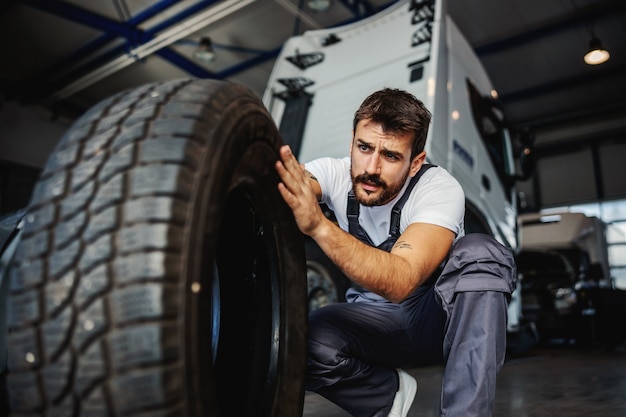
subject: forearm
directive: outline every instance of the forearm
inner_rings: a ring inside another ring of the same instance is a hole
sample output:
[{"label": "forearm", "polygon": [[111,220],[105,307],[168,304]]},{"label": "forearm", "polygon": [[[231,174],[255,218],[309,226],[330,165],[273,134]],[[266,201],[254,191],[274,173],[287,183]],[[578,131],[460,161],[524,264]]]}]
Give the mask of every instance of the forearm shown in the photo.
[{"label": "forearm", "polygon": [[378,294],[393,302],[400,302],[412,293],[429,275],[428,271],[417,269],[402,257],[365,244],[346,232],[330,221],[324,221],[311,236],[330,259],[341,269],[344,274],[361,287]]}]

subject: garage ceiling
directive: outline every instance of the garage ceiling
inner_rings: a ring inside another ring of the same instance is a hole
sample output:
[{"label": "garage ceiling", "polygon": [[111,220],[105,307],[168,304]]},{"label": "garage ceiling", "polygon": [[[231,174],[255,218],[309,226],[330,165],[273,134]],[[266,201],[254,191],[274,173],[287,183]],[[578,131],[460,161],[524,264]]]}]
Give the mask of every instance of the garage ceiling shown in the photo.
[{"label": "garage ceiling", "polygon": [[[317,13],[307,8],[304,0],[64,0],[4,0],[0,8],[0,47],[3,54],[0,69],[0,99],[45,107],[58,116],[74,118],[100,100],[118,91],[154,81],[185,77],[228,79],[245,85],[262,95],[275,58],[288,37],[311,29],[332,27],[367,17],[395,3],[387,0],[334,0],[329,12]],[[624,141],[626,127],[626,2],[619,0],[454,0],[448,2],[449,12],[465,34],[489,73],[504,105],[510,122],[517,128],[532,127],[537,133],[537,148],[549,153],[611,141]],[[611,54],[609,61],[599,66],[587,66],[582,59],[592,35],[596,35]],[[207,65],[194,60],[192,55],[202,37],[211,37],[218,58]],[[365,46],[354,54],[376,54]]]}]

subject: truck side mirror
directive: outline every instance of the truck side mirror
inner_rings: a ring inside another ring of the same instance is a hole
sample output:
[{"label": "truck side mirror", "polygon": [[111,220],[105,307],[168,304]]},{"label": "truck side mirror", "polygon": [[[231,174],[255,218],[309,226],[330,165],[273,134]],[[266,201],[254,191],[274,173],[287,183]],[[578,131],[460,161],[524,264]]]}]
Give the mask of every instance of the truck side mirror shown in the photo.
[{"label": "truck side mirror", "polygon": [[534,132],[528,128],[524,128],[518,132],[519,154],[518,153],[519,174],[514,178],[518,181],[524,181],[530,179],[536,168],[536,160],[534,150],[534,143],[535,139]]}]

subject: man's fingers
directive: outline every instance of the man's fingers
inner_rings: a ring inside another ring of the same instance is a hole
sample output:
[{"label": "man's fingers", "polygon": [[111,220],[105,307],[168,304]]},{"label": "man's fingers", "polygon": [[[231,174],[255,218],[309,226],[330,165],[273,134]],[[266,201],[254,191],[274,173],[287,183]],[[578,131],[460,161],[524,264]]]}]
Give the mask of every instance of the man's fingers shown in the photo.
[{"label": "man's fingers", "polygon": [[301,193],[302,190],[301,185],[292,174],[285,166],[284,162],[280,161],[276,161],[276,170],[279,176],[281,181],[278,185],[279,185],[279,190],[281,194],[287,203],[293,208],[296,199],[296,195]]},{"label": "man's fingers", "polygon": [[280,152],[281,160],[276,162],[276,169],[282,181],[288,190],[289,190],[293,193],[302,188],[302,182],[306,180],[303,166],[297,161],[288,145],[281,146]]},{"label": "man's fingers", "polygon": [[290,183],[292,187],[293,186],[294,180],[291,173],[290,172],[282,161],[277,161],[275,166],[278,174],[281,180],[285,185],[288,188],[290,188]]},{"label": "man's fingers", "polygon": [[283,145],[280,150],[281,159],[286,170],[287,170],[297,179],[302,176],[304,172],[303,167],[298,161],[288,145]]},{"label": "man's fingers", "polygon": [[288,190],[284,183],[280,183],[279,182],[278,187],[279,192],[287,204],[291,207],[293,203],[294,197],[292,193]]},{"label": "man's fingers", "polygon": [[283,162],[285,165],[292,163],[295,159],[295,158],[289,146],[287,145],[283,145],[280,149],[280,158]]}]

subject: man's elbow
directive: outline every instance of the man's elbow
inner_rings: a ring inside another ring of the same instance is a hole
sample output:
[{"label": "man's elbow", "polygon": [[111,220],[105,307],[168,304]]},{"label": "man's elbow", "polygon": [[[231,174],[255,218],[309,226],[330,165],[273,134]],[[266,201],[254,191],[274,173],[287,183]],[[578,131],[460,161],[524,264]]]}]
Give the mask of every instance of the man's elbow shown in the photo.
[{"label": "man's elbow", "polygon": [[401,288],[403,289],[396,289],[392,291],[389,292],[385,297],[385,298],[393,303],[400,303],[407,299],[413,292],[413,290],[411,289]]},{"label": "man's elbow", "polygon": [[400,303],[404,301],[415,292],[420,285],[425,281],[425,279],[421,279],[417,281],[407,281],[400,285],[397,285],[392,288],[388,288],[384,297],[388,300],[394,303]]}]

